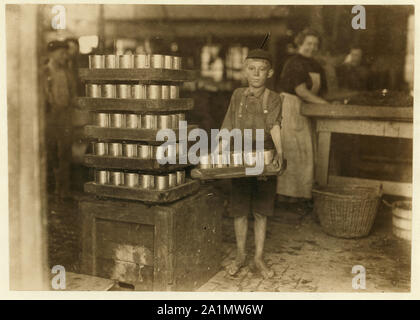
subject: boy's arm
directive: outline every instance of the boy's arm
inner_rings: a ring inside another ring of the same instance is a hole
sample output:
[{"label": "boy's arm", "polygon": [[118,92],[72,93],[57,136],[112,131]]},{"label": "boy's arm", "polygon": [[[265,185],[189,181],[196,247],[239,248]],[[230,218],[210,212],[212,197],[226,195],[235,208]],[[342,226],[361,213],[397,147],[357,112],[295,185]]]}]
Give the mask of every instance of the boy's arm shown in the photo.
[{"label": "boy's arm", "polygon": [[283,161],[283,154],[281,138],[281,132],[279,124],[275,124],[270,131],[271,136],[277,152],[274,159],[273,158],[273,163],[276,167],[281,168]]}]

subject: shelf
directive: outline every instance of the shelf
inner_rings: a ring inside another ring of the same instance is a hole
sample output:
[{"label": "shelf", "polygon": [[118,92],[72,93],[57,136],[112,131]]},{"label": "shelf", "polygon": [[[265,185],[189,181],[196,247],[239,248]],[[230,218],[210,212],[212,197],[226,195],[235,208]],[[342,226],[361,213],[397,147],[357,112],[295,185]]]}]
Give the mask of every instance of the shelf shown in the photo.
[{"label": "shelf", "polygon": [[[142,141],[154,143],[159,145],[163,143],[163,141],[156,141],[156,134],[161,129],[135,129],[121,128],[101,127],[90,125],[84,127],[84,134],[87,138],[91,138],[109,140],[123,140]],[[187,134],[192,130],[199,127],[196,125],[188,125]],[[176,141],[180,140],[179,139],[179,129],[173,129],[176,134]]]},{"label": "shelf", "polygon": [[130,200],[136,200],[151,203],[170,203],[195,193],[199,190],[200,185],[199,181],[187,179],[186,183],[163,191],[155,190],[150,190],[138,188],[131,188],[123,186],[105,185],[97,184],[93,182],[89,182],[84,185],[84,191],[99,196]]},{"label": "shelf", "polygon": [[254,176],[246,175],[246,167],[243,166],[239,167],[213,168],[205,169],[196,168],[191,170],[191,177],[195,179],[204,180],[222,179],[243,178],[248,177],[271,176],[279,176],[283,174],[287,167],[287,162],[285,159],[280,170],[275,168],[271,165],[265,166],[264,170],[261,174]]},{"label": "shelf", "polygon": [[81,108],[90,111],[120,111],[136,113],[170,112],[193,110],[194,105],[193,99],[184,98],[178,99],[128,99],[106,98],[77,97],[77,105]]},{"label": "shelf", "polygon": [[169,82],[186,82],[195,81],[197,77],[197,71],[193,70],[181,70],[159,69],[136,69],[132,68],[128,69],[93,69],[83,68],[79,70],[79,76],[82,81],[106,81],[110,82],[115,81],[125,81],[148,82],[152,81]]},{"label": "shelf", "polygon": [[158,163],[156,159],[145,159],[124,157],[102,156],[95,155],[91,154],[86,154],[84,157],[84,162],[85,166],[97,168],[123,169],[126,170],[152,171],[157,172],[165,172],[183,169],[192,165],[188,164],[168,164],[162,165]]},{"label": "shelf", "polygon": [[413,108],[411,107],[369,106],[330,104],[302,104],[301,114],[308,117],[320,118],[351,119],[363,119],[370,120],[368,119],[389,120],[398,120],[406,122],[413,122]]}]

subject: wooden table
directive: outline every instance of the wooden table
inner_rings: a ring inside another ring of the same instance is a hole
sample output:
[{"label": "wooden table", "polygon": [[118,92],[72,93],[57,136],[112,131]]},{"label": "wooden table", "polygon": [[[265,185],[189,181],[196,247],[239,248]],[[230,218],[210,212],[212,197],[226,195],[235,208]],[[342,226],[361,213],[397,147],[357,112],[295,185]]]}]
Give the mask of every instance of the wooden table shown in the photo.
[{"label": "wooden table", "polygon": [[388,107],[345,105],[317,104],[304,104],[301,109],[301,113],[306,116],[314,119],[317,136],[317,142],[315,177],[315,181],[320,185],[331,184],[350,184],[375,185],[379,182],[383,185],[384,193],[388,194],[408,197],[412,196],[412,183],[371,180],[330,175],[328,170],[329,166],[331,139],[331,133],[338,133],[400,138],[413,139],[413,108],[409,107]]}]

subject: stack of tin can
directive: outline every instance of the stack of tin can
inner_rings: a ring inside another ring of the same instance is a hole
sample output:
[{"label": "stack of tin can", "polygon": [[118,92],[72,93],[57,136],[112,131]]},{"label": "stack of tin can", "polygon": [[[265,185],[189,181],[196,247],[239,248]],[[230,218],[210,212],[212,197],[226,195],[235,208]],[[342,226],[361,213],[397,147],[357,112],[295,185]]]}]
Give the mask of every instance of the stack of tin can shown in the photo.
[{"label": "stack of tin can", "polygon": [[263,165],[268,165],[272,163],[274,156],[274,150],[266,150],[259,152],[228,152],[230,151],[216,153],[212,153],[204,155],[200,157],[200,169],[221,168],[234,167],[249,166],[251,167],[256,165],[257,161],[265,164]]},{"label": "stack of tin can", "polygon": [[166,55],[158,54],[147,54],[125,55],[114,55],[89,55],[89,69],[113,69],[117,68],[122,69],[133,69],[131,68],[140,69],[163,69],[182,70],[182,58],[177,56]]},{"label": "stack of tin can", "polygon": [[185,113],[152,114],[122,113],[117,113],[93,112],[93,122],[97,127],[114,128],[146,129],[177,129],[179,126],[179,121],[185,121]]},{"label": "stack of tin can", "polygon": [[147,174],[143,172],[133,171],[126,171],[104,170],[97,169],[95,172],[95,183],[102,185],[124,186],[130,188],[137,188],[149,190],[156,190],[163,191],[184,184],[186,180],[185,176],[186,176],[185,170],[179,170],[163,174]]},{"label": "stack of tin can", "polygon": [[138,158],[146,160],[161,160],[165,157],[167,158],[180,157],[185,156],[186,150],[183,150],[178,142],[176,142],[165,147],[163,146],[158,146],[147,144],[121,142],[117,141],[108,142],[104,141],[97,141],[92,143],[92,154],[99,156],[124,157],[133,158]]},{"label": "stack of tin can", "polygon": [[[91,144],[91,154],[95,156],[90,158],[106,157],[106,161],[113,161],[113,168],[118,167],[118,161],[127,161],[126,158],[135,158],[149,161],[129,163],[139,163],[138,167],[131,167],[127,170],[94,168],[94,183],[100,185],[162,191],[171,189],[186,183],[186,171],[173,167],[169,164],[163,169],[159,169],[159,174],[154,170],[156,163],[151,167],[141,167],[142,163],[150,164],[154,161],[182,157],[186,156],[186,150],[180,147],[180,143],[176,142],[165,147],[156,145],[150,141],[124,141],[116,139],[98,139]],[[131,103],[133,99],[152,100],[170,100],[164,102],[147,102],[153,104],[170,105],[171,100],[180,98],[179,80],[166,79],[161,81],[151,78],[145,80],[143,75],[149,71],[142,72],[141,80],[136,81],[132,79],[123,84],[121,80],[105,79],[99,81],[91,80],[86,84],[86,98],[98,98],[114,99],[106,103],[122,103],[116,99],[130,99]],[[179,121],[185,121],[185,114],[181,110],[168,107],[167,111],[160,109],[156,112],[145,111],[138,107],[131,110],[126,108],[118,108],[114,110],[107,105],[106,111],[99,108],[92,111],[92,122],[94,126],[104,128],[114,128],[142,130],[179,129]],[[159,69],[182,70],[182,58],[175,56],[156,54],[138,54],[136,55],[89,55],[89,69],[150,69],[151,76],[155,73],[152,69]]]},{"label": "stack of tin can", "polygon": [[108,83],[106,84],[90,83],[86,85],[86,96],[91,98],[126,99],[153,99],[151,100],[161,99],[165,100],[172,99],[179,99],[179,86],[177,85],[144,84],[116,84]]}]

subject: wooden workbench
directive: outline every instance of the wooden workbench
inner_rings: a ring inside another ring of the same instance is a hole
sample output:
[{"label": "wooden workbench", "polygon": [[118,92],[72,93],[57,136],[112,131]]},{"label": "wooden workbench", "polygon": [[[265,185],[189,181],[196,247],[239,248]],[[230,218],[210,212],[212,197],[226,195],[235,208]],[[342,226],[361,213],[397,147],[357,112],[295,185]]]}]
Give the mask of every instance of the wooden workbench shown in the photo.
[{"label": "wooden workbench", "polygon": [[329,174],[329,163],[331,144],[331,133],[337,133],[363,135],[411,139],[413,138],[413,108],[409,107],[389,107],[346,105],[316,104],[303,104],[301,111],[302,114],[314,120],[317,139],[317,146],[315,164],[315,180],[319,185],[332,184],[359,184],[366,185],[382,183],[383,187],[384,193],[408,197],[412,197],[412,187],[411,183],[384,181],[336,176]]}]

